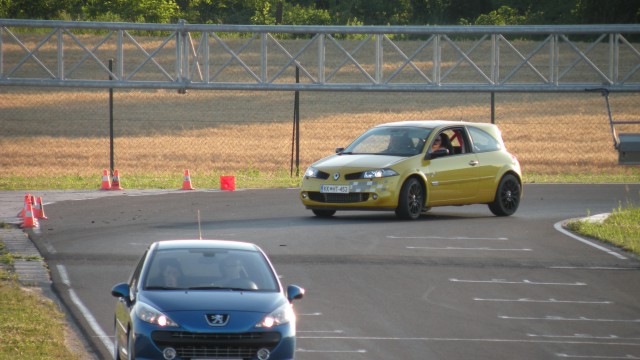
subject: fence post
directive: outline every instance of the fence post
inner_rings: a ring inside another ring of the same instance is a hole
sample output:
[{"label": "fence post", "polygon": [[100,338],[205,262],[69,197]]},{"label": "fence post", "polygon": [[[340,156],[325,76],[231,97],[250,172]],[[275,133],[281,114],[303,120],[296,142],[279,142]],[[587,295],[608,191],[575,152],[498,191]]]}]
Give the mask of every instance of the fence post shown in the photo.
[{"label": "fence post", "polygon": [[[109,116],[110,138],[110,175],[113,176],[115,166],[114,163],[114,128],[113,105],[113,89],[111,86],[109,89]],[[113,80],[111,75],[113,68],[113,59],[109,59],[109,80]]]}]

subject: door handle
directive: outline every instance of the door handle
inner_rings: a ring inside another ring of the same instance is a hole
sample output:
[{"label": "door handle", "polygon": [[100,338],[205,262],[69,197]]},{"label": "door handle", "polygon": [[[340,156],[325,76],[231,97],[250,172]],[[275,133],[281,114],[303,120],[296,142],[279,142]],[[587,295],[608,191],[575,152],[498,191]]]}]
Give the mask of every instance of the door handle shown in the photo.
[{"label": "door handle", "polygon": [[469,165],[472,166],[476,166],[479,162],[477,160],[473,160],[469,162]]}]

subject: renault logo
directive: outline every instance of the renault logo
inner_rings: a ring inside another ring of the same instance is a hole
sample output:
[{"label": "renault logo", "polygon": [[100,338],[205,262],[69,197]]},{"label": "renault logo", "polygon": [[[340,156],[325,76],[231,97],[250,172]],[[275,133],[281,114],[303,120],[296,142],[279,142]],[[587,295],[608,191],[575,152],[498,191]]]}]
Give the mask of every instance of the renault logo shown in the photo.
[{"label": "renault logo", "polygon": [[206,314],[206,319],[209,325],[212,326],[225,326],[227,323],[229,319],[229,315],[225,314]]},{"label": "renault logo", "polygon": [[334,181],[337,181],[340,177],[340,173],[336,172],[333,176]]}]

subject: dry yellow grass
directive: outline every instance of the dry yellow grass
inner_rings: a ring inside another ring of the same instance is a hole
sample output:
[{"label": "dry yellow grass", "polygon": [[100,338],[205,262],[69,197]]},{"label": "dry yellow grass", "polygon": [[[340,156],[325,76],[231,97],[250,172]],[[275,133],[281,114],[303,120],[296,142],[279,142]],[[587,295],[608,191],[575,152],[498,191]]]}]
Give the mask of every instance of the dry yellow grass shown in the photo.
[{"label": "dry yellow grass", "polygon": [[[292,149],[293,92],[190,91],[186,96],[163,90],[115,90],[115,166],[126,174],[179,174],[187,167],[194,173],[227,172],[231,173],[249,169],[270,172],[289,169]],[[108,90],[89,90],[18,88],[0,88],[0,178],[56,176],[96,176],[109,165]],[[603,96],[597,93],[561,94],[497,93],[496,98],[496,122],[502,129],[507,148],[520,159],[525,173],[550,174],[608,174],[636,181],[640,180],[640,170],[636,167],[618,166]],[[336,147],[346,145],[367,127],[384,122],[412,119],[444,119],[490,122],[490,95],[485,93],[390,93],[302,92],[301,97],[301,122],[300,159],[302,169],[318,158],[331,154]],[[615,120],[639,120],[640,94],[611,94],[611,102]],[[640,132],[640,125],[617,126],[619,132]],[[148,52],[156,48],[161,40],[151,39],[143,43]],[[115,47],[111,41],[100,47],[106,57]],[[69,60],[81,58],[81,51],[69,51],[64,53]],[[223,76],[242,76],[243,71],[233,68]],[[125,56],[135,57],[136,50],[128,44]],[[41,52],[56,51],[53,43],[42,47]],[[229,40],[235,49],[247,40]],[[158,62],[166,62],[170,52],[163,54],[158,55]],[[100,37],[81,35],[95,44]],[[340,76],[361,76],[352,68],[346,68],[352,73]],[[256,57],[248,55],[248,62],[257,61]],[[229,58],[221,54],[218,63]],[[96,67],[88,66],[83,71],[92,71]],[[416,47],[407,41],[406,48]],[[277,57],[269,60],[277,65]],[[539,63],[548,59],[533,59]],[[298,40],[300,47],[306,42]]]}]

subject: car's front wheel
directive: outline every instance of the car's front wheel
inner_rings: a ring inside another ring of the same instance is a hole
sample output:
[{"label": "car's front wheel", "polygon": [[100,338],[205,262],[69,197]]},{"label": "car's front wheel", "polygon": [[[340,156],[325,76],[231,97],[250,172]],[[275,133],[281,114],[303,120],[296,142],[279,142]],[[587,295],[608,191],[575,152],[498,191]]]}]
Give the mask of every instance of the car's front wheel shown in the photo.
[{"label": "car's front wheel", "polygon": [[135,344],[132,331],[131,329],[128,333],[127,346],[128,360],[135,360],[135,353],[134,355]]},{"label": "car's front wheel", "polygon": [[114,340],[114,359],[117,360],[121,360],[120,353],[120,349],[119,338],[118,334],[116,330],[114,330],[114,335],[115,333]]},{"label": "car's front wheel", "polygon": [[521,196],[521,184],[515,176],[511,174],[506,174],[501,179],[497,188],[494,201],[488,205],[492,213],[497,216],[509,216],[515,213],[519,205]]},{"label": "car's front wheel", "polygon": [[325,218],[333,217],[332,216],[337,212],[334,210],[321,210],[315,209],[311,211],[318,217]]},{"label": "car's front wheel", "polygon": [[410,178],[404,183],[400,192],[400,198],[399,196],[398,206],[395,211],[396,214],[399,218],[413,220],[418,218],[422,212],[425,199],[425,193],[420,181],[414,178]]}]

